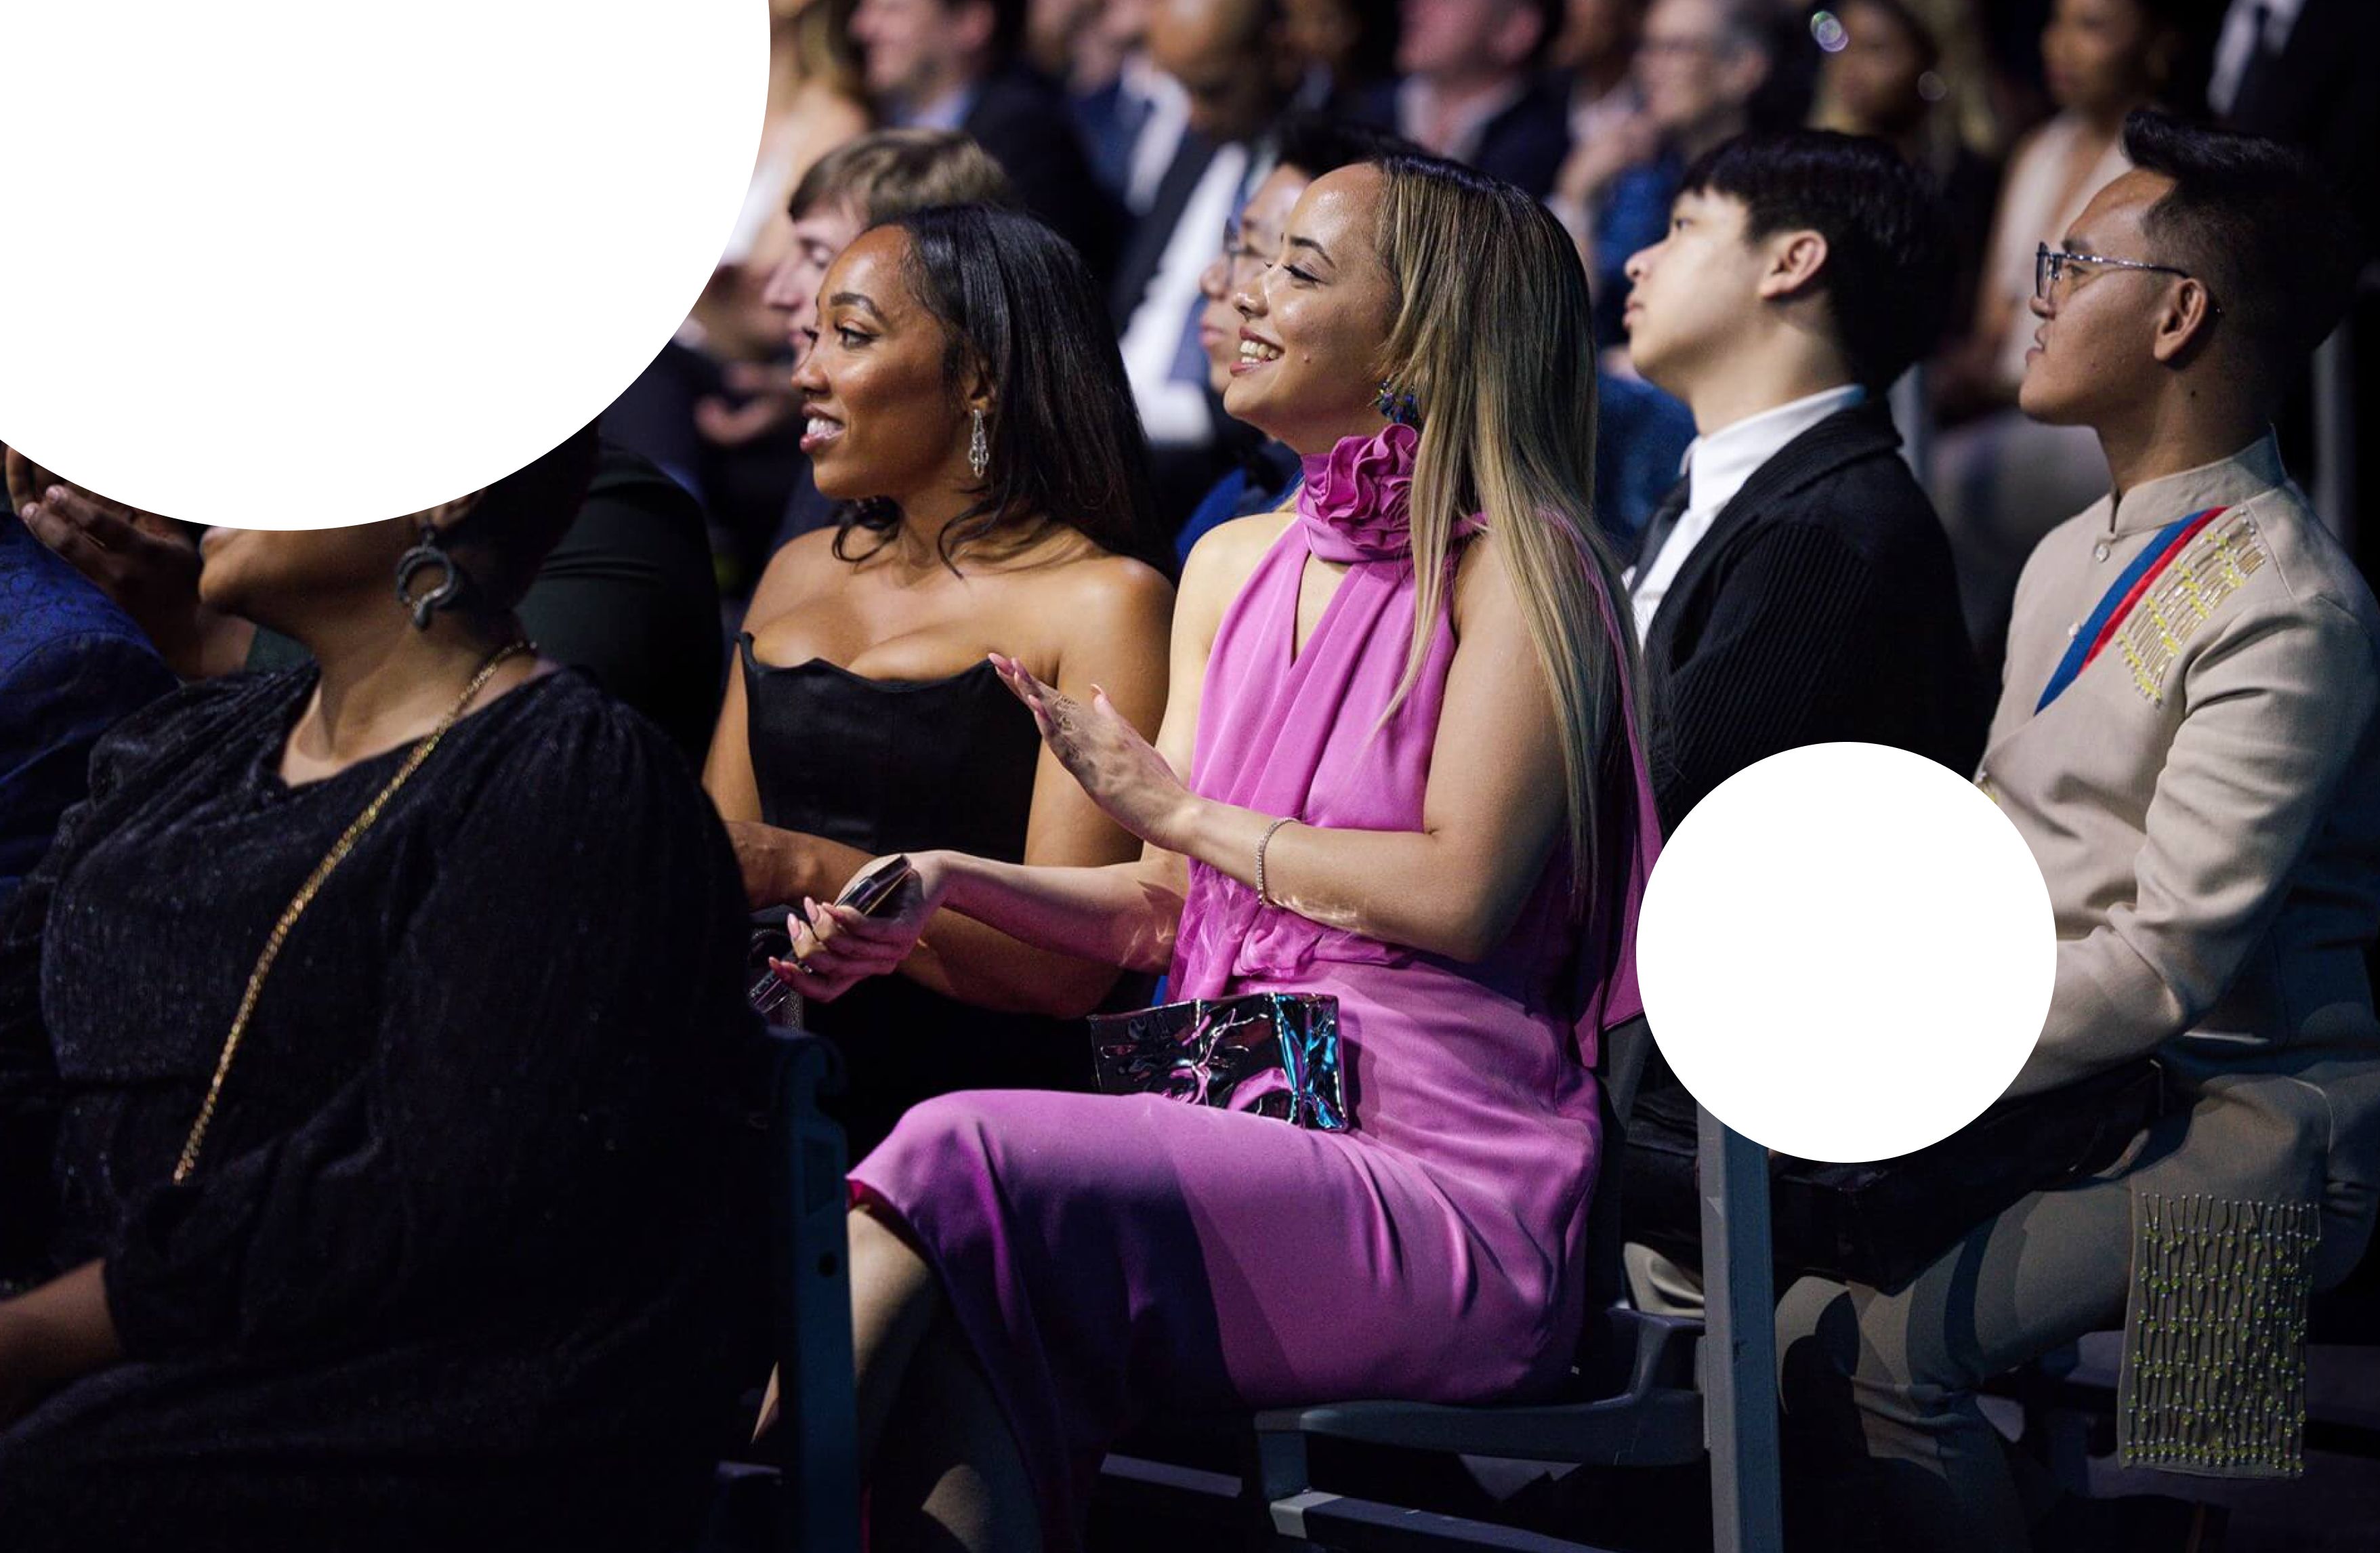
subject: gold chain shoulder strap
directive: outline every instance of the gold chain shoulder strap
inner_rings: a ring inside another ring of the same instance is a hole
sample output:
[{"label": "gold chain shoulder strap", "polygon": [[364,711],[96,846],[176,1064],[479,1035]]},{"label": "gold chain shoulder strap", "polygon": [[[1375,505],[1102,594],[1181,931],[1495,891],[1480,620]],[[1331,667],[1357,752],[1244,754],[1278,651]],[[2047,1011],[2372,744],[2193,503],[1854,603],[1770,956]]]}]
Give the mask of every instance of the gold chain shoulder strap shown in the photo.
[{"label": "gold chain shoulder strap", "polygon": [[523,639],[504,645],[483,661],[457,700],[433,730],[416,744],[398,770],[346,828],[311,872],[279,917],[248,980],[246,989],[222,1048],[205,1097],[187,1137],[171,1178],[175,1185],[184,1183],[194,1171],[223,1090],[266,980],[291,929],[337,866],[346,858],[399,790],[421,766],[504,662],[535,648]]}]

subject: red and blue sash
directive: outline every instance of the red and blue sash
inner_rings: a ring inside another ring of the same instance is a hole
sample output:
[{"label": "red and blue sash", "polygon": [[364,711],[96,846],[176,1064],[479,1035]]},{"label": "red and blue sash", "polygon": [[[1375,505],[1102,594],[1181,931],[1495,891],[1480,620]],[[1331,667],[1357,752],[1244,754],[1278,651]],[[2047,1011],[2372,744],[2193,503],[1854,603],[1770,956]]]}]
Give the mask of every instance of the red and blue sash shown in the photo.
[{"label": "red and blue sash", "polygon": [[2075,635],[2035,707],[2036,716],[2057,699],[2113,637],[2138,601],[2196,536],[2228,508],[2217,505],[2179,519],[2157,531],[2144,549],[2116,579]]}]

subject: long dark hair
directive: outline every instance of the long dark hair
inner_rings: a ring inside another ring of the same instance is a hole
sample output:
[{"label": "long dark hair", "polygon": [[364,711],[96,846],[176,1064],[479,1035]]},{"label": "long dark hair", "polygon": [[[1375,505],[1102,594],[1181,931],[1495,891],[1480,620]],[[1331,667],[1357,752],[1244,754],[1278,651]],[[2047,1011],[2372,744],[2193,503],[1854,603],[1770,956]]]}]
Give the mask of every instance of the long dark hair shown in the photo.
[{"label": "long dark hair", "polygon": [[[1155,516],[1148,447],[1100,292],[1075,249],[1039,221],[1014,212],[973,204],[929,207],[878,224],[903,231],[910,240],[905,275],[918,299],[947,331],[944,384],[955,399],[978,369],[989,379],[996,404],[987,421],[990,460],[974,502],[941,536],[941,559],[953,567],[962,552],[1000,533],[1026,542],[1052,523],[1071,527],[1104,549],[1170,571],[1171,552]],[[903,521],[897,506],[873,500],[844,507],[834,548],[839,558],[860,559],[891,541]],[[875,542],[855,555],[846,547],[856,529],[873,535]]]}]

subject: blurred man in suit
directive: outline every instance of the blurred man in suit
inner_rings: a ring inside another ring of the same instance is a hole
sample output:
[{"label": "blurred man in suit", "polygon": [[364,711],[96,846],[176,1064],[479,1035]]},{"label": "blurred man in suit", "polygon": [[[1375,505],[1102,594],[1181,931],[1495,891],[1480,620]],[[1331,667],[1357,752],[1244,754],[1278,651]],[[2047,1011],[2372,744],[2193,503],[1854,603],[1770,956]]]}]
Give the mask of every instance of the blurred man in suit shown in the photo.
[{"label": "blurred man in suit", "polygon": [[1539,79],[1536,69],[1562,22],[1561,0],[1402,0],[1397,65],[1402,79],[1367,95],[1363,116],[1397,131],[1426,149],[1515,184],[1541,200],[1551,191],[1569,145],[1568,91],[1561,82]]},{"label": "blurred man in suit", "polygon": [[1095,178],[1062,91],[1021,58],[1027,0],[860,0],[850,30],[865,54],[867,84],[891,126],[961,129],[978,141],[1008,175],[1022,205],[1075,243],[1098,275],[1111,272],[1121,223],[1117,208]]},{"label": "blurred man in suit", "polygon": [[1199,343],[1200,276],[1214,252],[1216,237],[1277,162],[1275,122],[1297,88],[1297,66],[1281,42],[1278,0],[1155,0],[1148,36],[1151,59],[1181,90],[1188,107],[1185,131],[1123,253],[1111,296],[1125,366],[1156,461],[1157,489],[1172,498],[1164,519],[1177,524],[1220,472],[1217,443],[1220,414],[1208,387],[1207,357]]}]

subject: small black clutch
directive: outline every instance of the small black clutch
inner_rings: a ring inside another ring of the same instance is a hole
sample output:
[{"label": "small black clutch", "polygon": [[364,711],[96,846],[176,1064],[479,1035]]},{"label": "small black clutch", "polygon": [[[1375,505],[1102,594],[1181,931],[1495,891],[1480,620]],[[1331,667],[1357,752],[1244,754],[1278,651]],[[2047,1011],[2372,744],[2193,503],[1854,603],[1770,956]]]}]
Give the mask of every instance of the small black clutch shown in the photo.
[{"label": "small black clutch", "polygon": [[1152,1093],[1186,1103],[1247,1110],[1318,1130],[1345,1131],[1352,1123],[1345,1101],[1336,997],[1322,994],[1267,993],[1175,1003],[1089,1018],[1099,1089],[1109,1094]]}]

